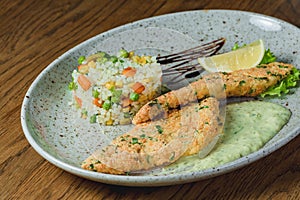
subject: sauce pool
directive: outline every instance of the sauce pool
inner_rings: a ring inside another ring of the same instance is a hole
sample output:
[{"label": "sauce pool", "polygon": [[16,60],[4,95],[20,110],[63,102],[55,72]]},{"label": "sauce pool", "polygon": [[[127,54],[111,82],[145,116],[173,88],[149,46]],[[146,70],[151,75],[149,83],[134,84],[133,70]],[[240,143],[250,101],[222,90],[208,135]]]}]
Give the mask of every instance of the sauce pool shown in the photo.
[{"label": "sauce pool", "polygon": [[162,170],[150,172],[153,175],[176,174],[184,172],[194,172],[210,168],[214,168],[248,155],[260,149],[271,139],[275,136],[288,121],[292,113],[286,108],[280,105],[273,103],[261,101],[250,101],[248,102],[236,103],[230,104],[226,106],[226,116],[224,128],[224,134],[220,141],[210,153],[209,155],[201,159],[196,155],[184,157],[169,166],[165,167]]}]

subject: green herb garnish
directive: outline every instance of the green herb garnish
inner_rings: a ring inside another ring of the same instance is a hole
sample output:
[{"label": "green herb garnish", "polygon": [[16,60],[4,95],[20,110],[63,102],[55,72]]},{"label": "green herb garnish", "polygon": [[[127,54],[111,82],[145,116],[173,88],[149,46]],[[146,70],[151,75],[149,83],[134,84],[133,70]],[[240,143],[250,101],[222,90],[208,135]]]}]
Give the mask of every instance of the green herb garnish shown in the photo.
[{"label": "green herb garnish", "polygon": [[130,143],[134,144],[138,144],[138,138],[132,138],[132,142]]},{"label": "green herb garnish", "polygon": [[274,56],[273,52],[270,51],[270,49],[269,49],[265,50],[265,51],[262,61],[261,60],[260,64],[267,64],[273,62],[275,62],[277,58],[275,57],[277,56]]},{"label": "green herb garnish", "polygon": [[177,153],[174,152],[173,151],[169,159],[171,161],[173,161],[175,157],[175,155]]},{"label": "green herb garnish", "polygon": [[79,65],[83,63],[83,61],[87,58],[84,56],[80,56],[78,59],[78,63]]},{"label": "green herb garnish", "polygon": [[289,88],[294,87],[297,85],[297,81],[299,81],[300,79],[300,72],[298,69],[294,68],[293,67],[291,74],[290,74],[280,82],[274,86],[271,87],[266,91],[259,96],[264,97],[267,95],[274,96],[281,96],[281,94],[287,94],[289,91],[288,87]]},{"label": "green herb garnish", "polygon": [[206,106],[202,106],[198,109],[200,110],[205,108],[209,108],[209,106],[205,105]]},{"label": "green herb garnish", "polygon": [[245,80],[241,80],[239,83],[240,86],[244,85],[246,82]]},{"label": "green herb garnish", "polygon": [[156,125],[156,130],[157,128],[158,133],[162,134],[163,132],[163,130],[161,126],[160,125]]},{"label": "green herb garnish", "polygon": [[68,86],[69,90],[76,90],[78,87],[76,83],[72,81],[73,82],[70,82]]}]

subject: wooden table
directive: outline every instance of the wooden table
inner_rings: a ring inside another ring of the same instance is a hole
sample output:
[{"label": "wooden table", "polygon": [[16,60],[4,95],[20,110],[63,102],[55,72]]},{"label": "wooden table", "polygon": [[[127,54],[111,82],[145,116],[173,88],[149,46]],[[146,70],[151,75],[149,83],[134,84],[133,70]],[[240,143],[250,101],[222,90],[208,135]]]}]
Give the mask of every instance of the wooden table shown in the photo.
[{"label": "wooden table", "polygon": [[261,13],[282,19],[300,27],[300,0],[233,1],[205,0],[200,1],[184,0],[169,1],[165,0],[153,1],[143,1],[125,0],[117,1],[103,0],[99,1],[93,0],[59,0],[55,1],[45,0],[41,1],[29,0],[0,0],[0,63],[1,67],[0,78],[0,125],[1,134],[0,147],[0,199],[144,199],[300,199],[300,140],[299,136],[285,146],[268,156],[239,170],[217,177],[193,183],[165,187],[143,188],[136,188],[108,185],[83,179],[68,173],[54,166],[40,156],[29,144],[23,134],[20,122],[21,103],[27,90],[33,81],[42,70],[56,58],[69,49],[91,37],[115,27],[138,20],[167,13],[199,9],[238,9]]}]

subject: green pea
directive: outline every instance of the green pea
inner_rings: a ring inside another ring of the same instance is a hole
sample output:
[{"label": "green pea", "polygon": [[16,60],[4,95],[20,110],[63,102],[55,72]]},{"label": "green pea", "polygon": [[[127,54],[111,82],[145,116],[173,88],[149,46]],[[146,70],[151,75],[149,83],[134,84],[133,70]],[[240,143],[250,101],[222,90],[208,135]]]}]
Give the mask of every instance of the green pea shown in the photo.
[{"label": "green pea", "polygon": [[102,107],[103,109],[108,110],[111,108],[111,101],[110,100],[106,100],[103,104]]},{"label": "green pea", "polygon": [[126,50],[122,49],[121,49],[119,53],[120,57],[126,58],[130,55],[129,54]]},{"label": "green pea", "polygon": [[92,96],[95,98],[99,98],[98,97],[100,93],[96,90],[93,90],[92,92]]},{"label": "green pea", "polygon": [[82,62],[86,59],[85,56],[80,56],[78,59],[78,64],[82,64]]},{"label": "green pea", "polygon": [[76,90],[77,88],[77,87],[76,83],[72,82],[70,82],[68,86],[69,90]]},{"label": "green pea", "polygon": [[139,94],[134,92],[132,93],[131,93],[129,98],[131,99],[129,100],[136,101],[139,99]]},{"label": "green pea", "polygon": [[119,59],[115,56],[111,56],[110,60],[112,63],[116,63],[118,60]]},{"label": "green pea", "polygon": [[90,118],[90,123],[96,123],[97,117],[96,115],[92,115]]}]

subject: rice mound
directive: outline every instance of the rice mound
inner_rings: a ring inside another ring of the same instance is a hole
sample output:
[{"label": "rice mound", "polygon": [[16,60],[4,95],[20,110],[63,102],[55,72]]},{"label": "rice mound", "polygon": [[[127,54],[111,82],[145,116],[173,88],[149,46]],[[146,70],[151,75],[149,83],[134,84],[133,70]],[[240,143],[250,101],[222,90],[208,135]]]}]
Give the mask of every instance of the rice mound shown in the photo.
[{"label": "rice mound", "polygon": [[73,91],[73,100],[72,104],[77,108],[80,116],[87,119],[92,123],[98,123],[102,125],[121,125],[130,124],[133,117],[139,109],[142,106],[160,94],[162,73],[160,64],[156,62],[156,57],[146,56],[140,56],[134,55],[134,52],[128,52],[123,49],[115,56],[111,56],[104,52],[99,52],[86,57],[82,56],[78,59],[79,65],[77,69],[72,72],[72,81],[69,85],[69,89]]}]

